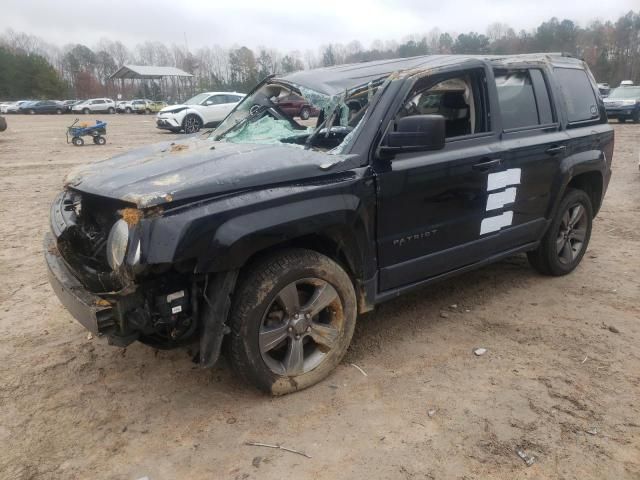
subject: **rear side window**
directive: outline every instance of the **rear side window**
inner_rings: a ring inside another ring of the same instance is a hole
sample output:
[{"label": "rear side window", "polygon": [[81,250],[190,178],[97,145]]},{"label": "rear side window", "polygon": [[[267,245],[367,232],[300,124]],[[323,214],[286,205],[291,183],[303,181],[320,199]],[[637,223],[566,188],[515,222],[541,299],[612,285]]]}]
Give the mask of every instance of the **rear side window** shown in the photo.
[{"label": "rear side window", "polygon": [[596,99],[595,94],[590,81],[585,71],[580,69],[555,68],[555,74],[566,104],[569,123],[593,120],[599,118],[599,112]]},{"label": "rear side window", "polygon": [[503,127],[505,130],[510,129],[538,125],[539,123],[533,87],[528,70],[519,71],[496,74],[495,78],[502,119]]},{"label": "rear side window", "polygon": [[550,99],[545,80],[541,71],[536,69],[533,69],[529,71],[534,88],[540,124],[550,124],[554,122],[554,118]]}]

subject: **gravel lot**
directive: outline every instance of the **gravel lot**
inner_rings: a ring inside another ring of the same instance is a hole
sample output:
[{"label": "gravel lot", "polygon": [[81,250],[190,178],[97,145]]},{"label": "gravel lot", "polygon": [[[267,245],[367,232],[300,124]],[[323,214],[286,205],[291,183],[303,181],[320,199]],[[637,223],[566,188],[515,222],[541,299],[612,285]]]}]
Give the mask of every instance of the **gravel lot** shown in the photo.
[{"label": "gravel lot", "polygon": [[[74,119],[69,116],[8,116],[9,129],[0,135],[0,441],[0,479],[137,479],[146,475],[152,480],[211,478],[221,479],[340,478],[369,479],[640,479],[640,177],[640,125],[616,125],[614,175],[601,212],[595,222],[590,248],[577,272],[562,278],[545,278],[531,271],[522,255],[385,304],[360,319],[348,356],[331,377],[315,387],[283,398],[269,398],[238,382],[223,361],[212,371],[199,370],[182,351],[158,352],[137,343],[122,351],[93,338],[63,309],[47,283],[41,243],[47,224],[49,205],[71,167],[113,155],[136,146],[179,136],[157,131],[151,116],[104,116],[109,123],[106,146],[66,146],[64,128]],[[244,445],[248,441],[278,444],[307,453],[312,459],[285,451]],[[515,454],[518,447],[536,459],[530,467]],[[474,347],[487,347],[485,356],[474,356]]]}]

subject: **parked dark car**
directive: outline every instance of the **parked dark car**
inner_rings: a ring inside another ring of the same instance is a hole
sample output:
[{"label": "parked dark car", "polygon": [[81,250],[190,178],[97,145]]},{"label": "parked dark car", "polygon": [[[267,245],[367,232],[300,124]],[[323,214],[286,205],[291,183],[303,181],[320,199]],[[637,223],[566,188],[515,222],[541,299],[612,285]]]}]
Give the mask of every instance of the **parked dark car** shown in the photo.
[{"label": "parked dark car", "polygon": [[612,90],[609,96],[604,99],[607,114],[610,119],[616,119],[621,123],[631,120],[635,123],[640,123],[640,86],[622,86]]},{"label": "parked dark car", "polygon": [[276,102],[279,108],[287,114],[293,117],[299,117],[304,120],[306,120],[312,117],[318,116],[319,110],[298,94],[291,92],[278,98]]},{"label": "parked dark car", "polygon": [[[44,249],[52,288],[72,315],[94,334],[106,336],[113,345],[125,346],[137,340],[157,348],[191,347],[203,368],[216,363],[224,340],[231,364],[240,377],[273,394],[289,393],[318,383],[341,361],[349,345],[358,314],[372,310],[379,303],[434,282],[525,251],[534,268],[547,275],[568,275],[582,260],[610,178],[614,136],[594,80],[585,63],[567,56],[541,54],[514,56],[427,56],[348,65],[267,78],[245,97],[212,134],[147,146],[74,171],[51,207],[51,233],[46,236]],[[291,90],[304,94],[321,112],[314,128],[299,124],[272,101]]]},{"label": "parked dark car", "polygon": [[61,114],[65,112],[65,109],[61,102],[50,100],[43,100],[30,103],[20,108],[21,113],[32,114]]}]

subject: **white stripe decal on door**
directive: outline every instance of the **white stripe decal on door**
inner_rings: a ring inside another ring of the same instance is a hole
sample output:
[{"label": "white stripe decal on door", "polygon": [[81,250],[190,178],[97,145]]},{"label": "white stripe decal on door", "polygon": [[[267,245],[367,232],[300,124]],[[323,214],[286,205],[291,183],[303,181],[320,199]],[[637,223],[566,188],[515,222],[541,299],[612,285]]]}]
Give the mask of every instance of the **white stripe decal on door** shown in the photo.
[{"label": "white stripe decal on door", "polygon": [[503,207],[508,204],[516,202],[515,201],[517,189],[515,187],[511,187],[501,192],[497,192],[489,194],[487,200],[486,211],[498,209]]},{"label": "white stripe decal on door", "polygon": [[503,171],[492,173],[488,175],[487,184],[487,190],[490,191],[502,189],[510,185],[519,185],[521,177],[521,168],[514,168]]},{"label": "white stripe decal on door", "polygon": [[511,225],[513,218],[513,211],[508,211],[504,212],[500,215],[483,219],[481,225],[480,235],[493,232],[498,231],[503,227]]}]

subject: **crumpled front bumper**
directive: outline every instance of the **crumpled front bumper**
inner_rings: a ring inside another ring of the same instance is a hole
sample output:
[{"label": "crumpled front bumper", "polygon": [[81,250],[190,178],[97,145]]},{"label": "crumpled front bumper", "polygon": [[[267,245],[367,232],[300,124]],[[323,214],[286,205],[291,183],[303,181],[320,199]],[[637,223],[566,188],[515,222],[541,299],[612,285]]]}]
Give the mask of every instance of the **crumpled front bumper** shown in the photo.
[{"label": "crumpled front bumper", "polygon": [[97,335],[108,334],[114,331],[116,327],[116,321],[115,312],[111,304],[103,298],[88,291],[72,273],[59,252],[54,238],[51,233],[46,233],[44,243],[44,253],[48,271],[49,282],[60,301],[76,320],[91,332]]}]

